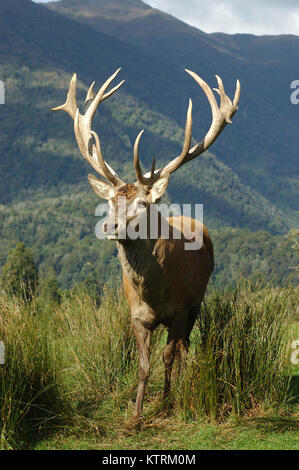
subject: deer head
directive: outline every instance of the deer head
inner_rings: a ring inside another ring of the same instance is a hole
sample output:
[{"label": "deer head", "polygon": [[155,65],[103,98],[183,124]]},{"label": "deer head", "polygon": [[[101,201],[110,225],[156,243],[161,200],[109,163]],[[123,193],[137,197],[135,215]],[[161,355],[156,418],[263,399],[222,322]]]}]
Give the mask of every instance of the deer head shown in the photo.
[{"label": "deer head", "polygon": [[209,101],[212,113],[212,122],[209,130],[204,138],[191,148],[192,128],[192,102],[190,98],[186,119],[185,136],[182,152],[163,168],[156,170],[154,158],[150,173],[143,174],[140,165],[138,148],[141,137],[144,131],[139,132],[134,145],[134,165],[137,181],[131,184],[125,184],[104,159],[101,150],[100,140],[97,133],[92,130],[92,121],[99,104],[103,102],[122,86],[124,80],[107,92],[108,88],[121,69],[118,69],[103,85],[96,95],[94,91],[94,81],[88,91],[85,102],[88,107],[86,113],[81,115],[77,106],[76,93],[76,74],[72,76],[66,102],[62,105],[52,109],[53,111],[62,110],[68,113],[74,122],[74,130],[77,143],[82,155],[104,179],[99,178],[93,175],[88,175],[89,182],[98,196],[109,201],[110,212],[103,229],[109,239],[117,239],[119,234],[125,227],[120,227],[119,220],[125,225],[133,221],[137,224],[148,215],[149,206],[158,202],[166,191],[170,175],[180,167],[205,152],[217,138],[224,128],[231,120],[237,109],[240,96],[240,83],[238,79],[233,103],[225,92],[221,78],[216,75],[219,89],[214,89],[220,96],[220,107],[218,105],[214,94],[205,81],[192,71],[186,70],[203,90]]}]

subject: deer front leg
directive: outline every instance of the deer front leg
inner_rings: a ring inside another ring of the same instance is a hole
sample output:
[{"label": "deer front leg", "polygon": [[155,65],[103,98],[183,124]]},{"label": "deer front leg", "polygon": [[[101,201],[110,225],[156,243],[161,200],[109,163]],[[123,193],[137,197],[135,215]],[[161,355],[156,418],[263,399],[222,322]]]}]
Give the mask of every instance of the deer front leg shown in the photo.
[{"label": "deer front leg", "polygon": [[133,326],[133,330],[135,337],[137,345],[139,356],[138,383],[138,387],[134,415],[135,418],[139,418],[142,417],[144,396],[146,383],[148,379],[150,372],[150,344],[152,333],[152,331],[144,326],[141,320],[137,319],[133,319],[132,322]]}]

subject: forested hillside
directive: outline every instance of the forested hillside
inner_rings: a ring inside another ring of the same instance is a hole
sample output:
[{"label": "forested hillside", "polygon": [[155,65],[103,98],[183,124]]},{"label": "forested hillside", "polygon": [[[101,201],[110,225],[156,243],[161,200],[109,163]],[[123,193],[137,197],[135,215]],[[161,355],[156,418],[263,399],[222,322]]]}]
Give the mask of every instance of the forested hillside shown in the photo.
[{"label": "forested hillside", "polygon": [[[35,198],[7,206],[0,206],[1,234],[2,243],[0,253],[0,264],[4,265],[7,254],[14,249],[18,240],[24,241],[32,250],[42,278],[48,275],[50,266],[54,268],[61,287],[67,288],[78,283],[84,282],[91,286],[97,284],[99,289],[107,280],[117,284],[122,277],[115,242],[96,239],[95,228],[100,219],[94,215],[99,199],[89,191],[78,191],[75,186],[72,193],[47,197],[37,194]],[[259,230],[252,232],[248,229],[233,229],[224,226],[210,229],[215,251],[215,268],[213,278],[215,283],[220,286],[225,286],[241,276],[270,280],[286,285],[291,276],[294,283],[298,282],[298,273],[295,269],[299,264],[299,250],[294,249],[295,238],[285,235],[271,235],[267,232]],[[210,227],[213,227],[213,219],[203,221]]]}]

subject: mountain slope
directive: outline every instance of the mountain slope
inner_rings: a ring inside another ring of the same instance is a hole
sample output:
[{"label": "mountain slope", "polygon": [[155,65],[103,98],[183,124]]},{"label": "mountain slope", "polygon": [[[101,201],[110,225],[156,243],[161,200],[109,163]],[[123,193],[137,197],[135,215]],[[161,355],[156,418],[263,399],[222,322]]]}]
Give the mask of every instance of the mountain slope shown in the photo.
[{"label": "mountain slope", "polygon": [[[20,190],[44,185],[73,182],[83,177],[86,167],[75,149],[72,125],[67,116],[60,114],[51,115],[50,108],[65,101],[68,84],[74,70],[78,73],[82,99],[82,92],[95,78],[99,85],[121,65],[125,65],[122,77],[127,79],[124,91],[120,91],[117,97],[111,99],[112,103],[117,103],[122,114],[133,114],[135,109],[144,109],[144,112],[152,113],[150,121],[157,120],[157,113],[163,109],[160,98],[160,85],[165,87],[164,99],[169,99],[173,104],[173,110],[178,108],[174,90],[167,91],[165,74],[171,72],[158,61],[141,54],[131,46],[106,35],[92,31],[88,27],[79,25],[41,6],[26,0],[2,0],[0,4],[0,75],[6,86],[6,105],[0,108],[0,171],[7,176],[1,186],[0,197],[3,202],[13,199]],[[121,167],[132,153],[132,144],[142,124],[137,118],[133,124],[118,123],[113,119],[109,110],[110,103],[104,103],[101,109],[101,126],[103,138],[110,161],[115,162],[117,167]],[[159,116],[160,128],[157,138],[162,149],[167,148],[175,154],[179,146],[172,143],[166,146],[168,138],[163,130],[163,119]],[[145,161],[152,160],[151,145],[145,149]],[[171,131],[170,141],[176,133],[181,142],[182,132],[176,125],[176,131]],[[138,79],[137,69],[143,70],[144,81]],[[131,101],[126,113],[121,101]],[[146,101],[151,101],[150,111]]]},{"label": "mountain slope", "polygon": [[[48,7],[89,26],[95,30],[105,32],[139,48],[142,52],[162,61],[170,67],[177,67],[176,74],[185,67],[195,70],[212,85],[212,76],[216,73],[221,75],[230,95],[236,78],[240,78],[242,85],[242,94],[239,112],[230,131],[226,131],[213,147],[215,153],[238,173],[244,183],[248,184],[285,210],[296,210],[299,193],[299,171],[297,151],[299,143],[299,111],[290,101],[290,82],[299,77],[299,36],[258,37],[247,35],[206,34],[158,10],[152,9],[141,1],[121,0],[62,0],[58,2],[49,3]],[[198,100],[195,89],[185,80],[181,81],[179,89],[183,94],[186,90],[195,98],[197,104],[194,108],[195,121],[207,128],[210,114],[206,103]],[[164,111],[182,126],[182,114],[175,117],[170,109]]]},{"label": "mountain slope", "polygon": [[[0,169],[5,178],[2,182],[0,193],[2,202],[24,199],[38,190],[63,192],[63,187],[68,184],[78,184],[83,181],[87,189],[86,175],[90,170],[81,157],[76,147],[70,119],[61,113],[51,114],[49,109],[65,100],[68,83],[72,73],[76,70],[79,75],[79,101],[94,77],[100,85],[121,63],[126,64],[121,76],[128,79],[124,88],[116,95],[103,104],[95,123],[100,130],[104,153],[110,163],[129,180],[133,180],[132,150],[134,139],[141,128],[145,128],[146,132],[141,146],[142,159],[145,166],[149,165],[153,155],[157,154],[160,166],[178,153],[183,141],[183,128],[189,87],[196,91],[195,108],[199,109],[202,101],[210,114],[199,87],[189,81],[184,73],[158,58],[140,52],[138,48],[65,17],[27,0],[2,0],[0,7],[0,33],[2,38],[0,76],[5,81],[7,102],[0,110]],[[253,229],[262,228],[278,233],[286,231],[294,224],[292,216],[283,216],[282,212],[236,176],[233,171],[222,173],[220,162],[216,173],[209,169],[202,158],[185,167],[173,176],[169,189],[170,198],[174,202],[183,202],[187,193],[192,194],[191,203],[209,201],[208,217],[214,225],[248,226]],[[225,153],[218,152],[222,161],[233,152],[241,119],[234,119],[233,126],[226,128],[219,141],[226,135],[231,141]],[[201,178],[191,184],[192,178],[201,169]],[[189,85],[182,94],[178,93],[179,85],[184,90],[183,82]],[[194,117],[194,128],[199,121],[198,110]],[[238,184],[226,184],[237,179]],[[241,108],[237,116],[242,116]]]}]

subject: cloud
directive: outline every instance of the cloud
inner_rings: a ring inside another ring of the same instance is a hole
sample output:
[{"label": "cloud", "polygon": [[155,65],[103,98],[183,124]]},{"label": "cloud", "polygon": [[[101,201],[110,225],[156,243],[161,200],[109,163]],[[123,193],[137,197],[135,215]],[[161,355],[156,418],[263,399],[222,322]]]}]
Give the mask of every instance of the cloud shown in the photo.
[{"label": "cloud", "polygon": [[204,0],[145,0],[146,3],[154,7],[171,14],[184,21],[206,32],[223,32],[232,34],[237,33],[248,33],[260,35],[267,34],[294,34],[299,35],[299,4],[298,0],[251,0],[248,2],[237,0],[212,0],[208,1]]}]

